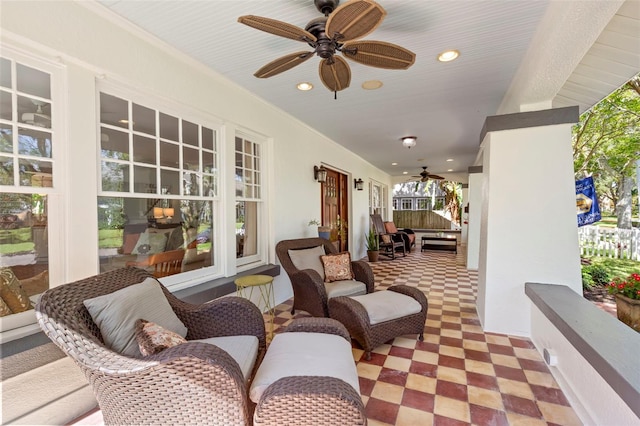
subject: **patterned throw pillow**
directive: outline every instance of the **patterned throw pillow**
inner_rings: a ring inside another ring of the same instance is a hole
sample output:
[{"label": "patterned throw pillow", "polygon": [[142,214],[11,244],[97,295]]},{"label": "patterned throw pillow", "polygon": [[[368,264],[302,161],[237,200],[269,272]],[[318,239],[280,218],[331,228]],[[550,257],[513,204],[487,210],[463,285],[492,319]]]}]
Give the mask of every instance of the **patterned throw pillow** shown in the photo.
[{"label": "patterned throw pillow", "polygon": [[13,313],[17,313],[26,311],[32,308],[30,299],[11,269],[9,268],[2,268],[0,271],[0,296]]},{"label": "patterned throw pillow", "polygon": [[351,266],[350,252],[343,252],[343,253],[324,255],[320,257],[324,266],[325,280],[327,282],[346,280],[350,280],[354,278],[353,272]]},{"label": "patterned throw pillow", "polygon": [[390,244],[392,242],[391,237],[390,235],[382,235],[382,242],[385,244]]},{"label": "patterned throw pillow", "polygon": [[12,314],[12,312],[9,307],[4,301],[4,299],[0,298],[0,317],[1,317]]},{"label": "patterned throw pillow", "polygon": [[142,319],[137,319],[135,327],[135,338],[138,343],[141,354],[145,356],[156,354],[168,348],[187,342],[187,340],[178,334],[164,328],[152,322]]}]

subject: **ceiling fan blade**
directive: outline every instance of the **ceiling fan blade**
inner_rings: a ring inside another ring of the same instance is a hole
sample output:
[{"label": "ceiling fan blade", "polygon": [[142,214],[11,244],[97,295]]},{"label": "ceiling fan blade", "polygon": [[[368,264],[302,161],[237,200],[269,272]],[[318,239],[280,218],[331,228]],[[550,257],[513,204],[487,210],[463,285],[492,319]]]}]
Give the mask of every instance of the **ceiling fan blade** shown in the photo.
[{"label": "ceiling fan blade", "polygon": [[444,177],[442,177],[438,175],[429,174],[428,179],[439,180],[444,180]]},{"label": "ceiling fan blade", "polygon": [[267,78],[278,74],[288,70],[304,62],[313,56],[313,52],[308,52],[302,51],[286,55],[268,63],[255,72],[253,76],[260,78]]},{"label": "ceiling fan blade", "polygon": [[238,22],[268,33],[303,42],[314,42],[318,40],[314,35],[307,31],[294,25],[277,20],[253,15],[246,15],[238,18]]},{"label": "ceiling fan blade", "polygon": [[361,38],[375,30],[381,23],[386,15],[386,12],[379,4],[372,0],[351,0],[339,6],[330,14],[325,27],[326,33],[329,38],[335,38],[340,42],[344,42]]},{"label": "ceiling fan blade", "polygon": [[370,41],[358,41],[345,43],[342,49],[342,53],[345,57],[365,65],[387,69],[408,69],[415,61],[415,54],[409,50],[391,43],[376,41]]},{"label": "ceiling fan blade", "polygon": [[319,69],[320,78],[327,89],[334,92],[340,91],[347,88],[350,83],[351,74],[349,66],[345,60],[338,56],[334,56],[331,58],[324,59],[320,62]]}]

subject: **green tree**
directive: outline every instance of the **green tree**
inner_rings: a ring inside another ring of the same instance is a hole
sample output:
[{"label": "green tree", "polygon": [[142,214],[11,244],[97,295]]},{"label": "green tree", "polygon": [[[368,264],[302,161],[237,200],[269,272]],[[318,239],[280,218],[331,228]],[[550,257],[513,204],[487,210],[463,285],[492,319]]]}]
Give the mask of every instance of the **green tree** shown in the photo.
[{"label": "green tree", "polygon": [[601,207],[614,206],[619,228],[631,228],[634,184],[636,173],[636,165],[640,152],[640,73],[593,107],[581,115],[579,123],[574,128],[573,137],[574,171],[577,179],[593,174],[596,189]]},{"label": "green tree", "polygon": [[445,211],[449,212],[451,216],[451,221],[459,225],[460,225],[460,208],[462,201],[462,187],[459,183],[451,181],[440,181],[439,184],[440,189],[444,192],[445,196]]}]

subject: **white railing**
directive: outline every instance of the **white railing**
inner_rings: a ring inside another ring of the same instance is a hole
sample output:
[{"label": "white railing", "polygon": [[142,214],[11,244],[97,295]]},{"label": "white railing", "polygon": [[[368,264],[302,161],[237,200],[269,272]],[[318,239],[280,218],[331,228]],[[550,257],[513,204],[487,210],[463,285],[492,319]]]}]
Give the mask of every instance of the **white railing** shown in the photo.
[{"label": "white railing", "polygon": [[631,229],[605,228],[589,225],[578,228],[579,243],[582,256],[595,256],[624,259],[636,260],[640,260],[640,229],[636,228]]}]

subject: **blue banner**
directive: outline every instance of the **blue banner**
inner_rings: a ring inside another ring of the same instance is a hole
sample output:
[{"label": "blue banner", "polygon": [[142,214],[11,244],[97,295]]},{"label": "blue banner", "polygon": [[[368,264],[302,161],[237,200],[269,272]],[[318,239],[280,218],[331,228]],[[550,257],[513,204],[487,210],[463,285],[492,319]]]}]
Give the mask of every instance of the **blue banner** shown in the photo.
[{"label": "blue banner", "polygon": [[576,181],[576,201],[578,226],[588,225],[601,220],[601,216],[596,194],[593,178],[591,176],[586,178]]}]

